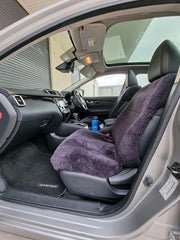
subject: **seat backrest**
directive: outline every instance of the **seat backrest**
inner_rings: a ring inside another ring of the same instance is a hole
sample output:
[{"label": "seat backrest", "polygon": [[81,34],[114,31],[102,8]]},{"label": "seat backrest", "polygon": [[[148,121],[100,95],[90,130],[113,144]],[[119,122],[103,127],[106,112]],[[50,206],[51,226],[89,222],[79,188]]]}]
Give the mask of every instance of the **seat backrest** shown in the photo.
[{"label": "seat backrest", "polygon": [[114,104],[109,114],[109,118],[116,118],[128,104],[129,102],[137,91],[141,88],[138,84],[136,77],[136,76],[132,70],[129,70],[126,77],[125,82],[123,86],[122,90],[120,93],[120,94]]},{"label": "seat backrest", "polygon": [[180,54],[178,50],[174,44],[167,40],[161,44],[155,52],[152,58],[150,65],[148,74],[149,78],[150,84],[139,90],[134,96],[126,108],[118,117],[114,123],[112,127],[112,135],[115,145],[116,150],[120,163],[125,167],[137,167],[140,163],[139,143],[144,132],[153,117],[155,116],[159,109],[163,108],[167,100],[169,94],[173,85],[178,68],[180,64]]}]

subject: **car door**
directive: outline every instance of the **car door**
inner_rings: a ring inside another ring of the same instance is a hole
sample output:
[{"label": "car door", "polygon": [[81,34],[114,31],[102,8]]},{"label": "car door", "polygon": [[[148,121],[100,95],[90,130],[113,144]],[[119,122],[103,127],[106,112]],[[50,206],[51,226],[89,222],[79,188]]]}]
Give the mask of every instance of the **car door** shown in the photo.
[{"label": "car door", "polygon": [[83,90],[84,94],[84,98],[87,104],[88,108],[88,114],[94,116],[94,115],[99,116],[105,117],[108,116],[111,109],[117,98],[121,92],[125,79],[126,75],[124,74],[113,74],[109,75],[106,75],[92,80],[81,86],[82,91]]}]

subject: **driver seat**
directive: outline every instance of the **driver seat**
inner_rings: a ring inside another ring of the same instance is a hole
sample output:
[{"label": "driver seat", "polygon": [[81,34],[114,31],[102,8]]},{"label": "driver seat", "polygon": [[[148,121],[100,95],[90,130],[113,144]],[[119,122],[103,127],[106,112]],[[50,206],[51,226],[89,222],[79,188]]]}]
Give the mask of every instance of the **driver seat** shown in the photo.
[{"label": "driver seat", "polygon": [[51,162],[55,170],[59,171],[61,179],[69,192],[77,195],[106,200],[118,199],[127,194],[134,177],[152,141],[163,112],[163,110],[174,82],[180,63],[180,54],[175,45],[171,42],[166,40],[158,47],[154,54],[150,63],[148,75],[150,84],[140,89],[134,96],[128,105],[115,121],[112,127],[112,136],[107,136],[99,132],[95,132],[88,130],[78,130],[65,139],[57,148],[52,157]]},{"label": "driver seat", "polygon": [[138,82],[135,74],[132,70],[128,70],[125,81],[120,94],[112,107],[112,108],[109,114],[109,118],[116,118],[128,104],[136,92],[141,88],[138,84]]},{"label": "driver seat", "polygon": [[[123,110],[128,104],[136,92],[141,88],[138,84],[138,82],[135,74],[132,70],[128,70],[124,84],[120,93],[113,105],[109,113],[108,119],[109,118],[116,118]],[[93,116],[88,116],[80,120],[82,122],[90,125],[92,120]]]}]

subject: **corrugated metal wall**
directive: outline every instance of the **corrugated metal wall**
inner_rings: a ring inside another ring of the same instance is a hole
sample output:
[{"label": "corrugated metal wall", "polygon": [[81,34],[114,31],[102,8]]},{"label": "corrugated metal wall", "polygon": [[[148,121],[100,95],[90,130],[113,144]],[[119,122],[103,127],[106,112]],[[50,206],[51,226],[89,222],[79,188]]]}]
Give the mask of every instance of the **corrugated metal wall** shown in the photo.
[{"label": "corrugated metal wall", "polygon": [[49,56],[49,51],[48,40],[44,40],[39,43],[28,48],[18,53],[0,65],[0,87],[7,87],[20,89],[26,88],[30,89],[35,88],[51,88],[50,79],[50,72],[49,65],[50,67]]},{"label": "corrugated metal wall", "polygon": [[22,7],[16,0],[0,0],[0,30],[1,30],[11,24],[24,17],[28,15],[27,13]]}]

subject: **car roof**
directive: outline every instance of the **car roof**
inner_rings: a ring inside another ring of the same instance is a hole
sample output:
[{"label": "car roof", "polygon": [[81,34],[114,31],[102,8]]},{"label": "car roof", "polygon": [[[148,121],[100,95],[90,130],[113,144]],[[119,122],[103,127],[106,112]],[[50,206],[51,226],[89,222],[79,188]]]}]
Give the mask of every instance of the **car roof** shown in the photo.
[{"label": "car roof", "polygon": [[50,35],[59,32],[59,29],[69,31],[76,50],[76,56],[81,63],[83,59],[91,53],[96,54],[100,61],[92,64],[92,65],[98,75],[120,72],[122,68],[123,73],[130,68],[136,72],[134,73],[143,72],[147,72],[148,63],[144,63],[139,65],[134,65],[130,64],[111,68],[104,63],[102,48],[97,48],[91,52],[87,51],[86,47],[83,43],[82,39],[91,39],[88,34],[91,31],[99,32],[100,39],[105,37],[103,29],[108,29],[113,25],[120,22],[156,17],[156,16],[177,15],[177,11],[180,11],[180,6],[172,1],[164,1],[163,5],[161,1],[149,1],[148,4],[143,1],[134,1],[130,0],[122,1],[115,1],[109,0],[103,1],[92,1],[86,0],[76,1],[71,0],[67,1],[61,1],[38,11],[24,18],[2,30],[0,37],[1,42],[0,49],[0,58],[5,59],[12,54],[17,51],[41,40]]}]

